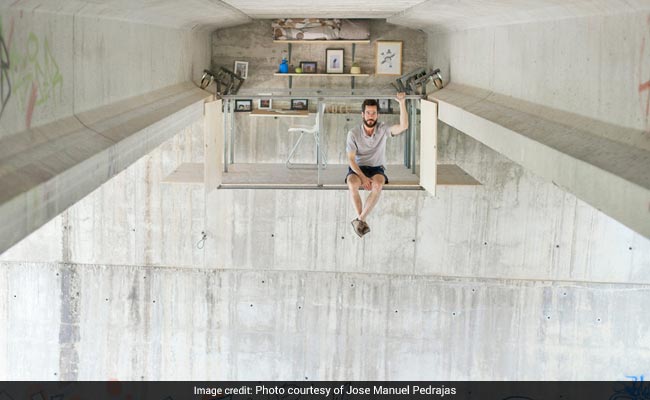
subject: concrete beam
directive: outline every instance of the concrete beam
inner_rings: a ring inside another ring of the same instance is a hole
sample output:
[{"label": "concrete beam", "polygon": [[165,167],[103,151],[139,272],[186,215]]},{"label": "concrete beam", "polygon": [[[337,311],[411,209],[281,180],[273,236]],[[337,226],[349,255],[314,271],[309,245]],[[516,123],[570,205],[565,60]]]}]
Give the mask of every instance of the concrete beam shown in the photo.
[{"label": "concrete beam", "polygon": [[[650,237],[650,148],[642,143],[631,143],[628,139],[633,133],[628,129],[522,101],[477,88],[453,84],[429,97],[439,102],[439,119],[478,140],[535,173],[545,178],[646,237]],[[611,140],[615,137],[622,137],[621,141]],[[636,132],[639,138],[642,132]]]},{"label": "concrete beam", "polygon": [[8,248],[82,198],[185,127],[203,116],[203,102],[213,96],[190,83],[183,83],[102,107],[9,136],[0,140],[0,221],[0,254]]}]

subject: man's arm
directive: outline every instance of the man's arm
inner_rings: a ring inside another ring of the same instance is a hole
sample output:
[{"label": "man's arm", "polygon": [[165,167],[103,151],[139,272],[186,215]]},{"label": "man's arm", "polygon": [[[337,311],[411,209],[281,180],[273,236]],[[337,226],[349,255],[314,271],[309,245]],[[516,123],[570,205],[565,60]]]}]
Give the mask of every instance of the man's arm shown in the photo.
[{"label": "man's arm", "polygon": [[396,99],[398,101],[400,108],[400,124],[391,126],[390,129],[392,137],[399,135],[407,130],[409,126],[408,121],[408,113],[406,109],[405,93],[401,92],[397,94]]},{"label": "man's arm", "polygon": [[348,152],[348,157],[350,168],[358,175],[361,180],[362,186],[367,190],[372,190],[372,181],[362,172],[355,159],[356,151]]}]

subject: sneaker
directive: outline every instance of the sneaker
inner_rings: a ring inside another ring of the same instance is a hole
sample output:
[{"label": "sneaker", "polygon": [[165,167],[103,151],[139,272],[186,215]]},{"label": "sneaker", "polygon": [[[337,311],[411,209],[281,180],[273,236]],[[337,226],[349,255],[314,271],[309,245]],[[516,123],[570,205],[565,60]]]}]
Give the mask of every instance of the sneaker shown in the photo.
[{"label": "sneaker", "polygon": [[362,225],[362,230],[364,235],[370,232],[370,228],[368,224],[364,221],[360,221]]},{"label": "sneaker", "polygon": [[365,226],[366,228],[367,226],[364,221],[362,221],[357,218],[351,221],[351,223],[355,232],[359,237],[364,237],[362,236],[366,233],[364,230]]}]

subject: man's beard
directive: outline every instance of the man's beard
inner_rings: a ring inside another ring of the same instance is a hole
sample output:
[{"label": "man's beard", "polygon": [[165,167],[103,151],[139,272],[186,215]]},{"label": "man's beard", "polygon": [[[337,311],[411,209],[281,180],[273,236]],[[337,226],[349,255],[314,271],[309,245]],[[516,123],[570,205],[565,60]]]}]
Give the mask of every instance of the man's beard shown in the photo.
[{"label": "man's beard", "polygon": [[369,128],[373,128],[376,125],[377,121],[375,120],[370,120],[363,119],[364,125]]}]

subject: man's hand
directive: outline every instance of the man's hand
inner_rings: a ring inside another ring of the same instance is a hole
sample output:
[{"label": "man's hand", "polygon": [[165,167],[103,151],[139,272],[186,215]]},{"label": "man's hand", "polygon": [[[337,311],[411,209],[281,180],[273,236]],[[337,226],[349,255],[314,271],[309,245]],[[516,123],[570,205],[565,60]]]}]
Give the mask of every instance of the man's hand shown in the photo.
[{"label": "man's hand", "polygon": [[404,132],[408,129],[408,113],[406,109],[406,94],[403,92],[398,92],[395,99],[399,103],[400,107],[400,124],[391,126],[390,130],[392,136],[396,136]]},{"label": "man's hand", "polygon": [[372,180],[367,177],[368,176],[363,175],[361,176],[362,186],[363,186],[365,190],[370,191],[372,188]]}]

